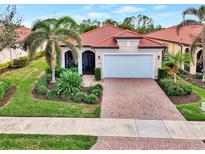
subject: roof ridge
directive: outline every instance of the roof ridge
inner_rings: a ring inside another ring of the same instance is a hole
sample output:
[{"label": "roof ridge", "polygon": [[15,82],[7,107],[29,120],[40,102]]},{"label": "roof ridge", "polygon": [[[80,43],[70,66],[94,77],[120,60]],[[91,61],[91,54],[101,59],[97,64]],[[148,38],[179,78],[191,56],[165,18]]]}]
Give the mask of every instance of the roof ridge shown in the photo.
[{"label": "roof ridge", "polygon": [[105,25],[95,28],[89,31],[82,34],[80,35],[82,36],[87,35],[85,34],[90,33],[103,28],[107,26],[109,26],[120,30],[124,30],[111,24],[105,24]]},{"label": "roof ridge", "polygon": [[152,42],[156,43],[160,45],[165,46],[163,43],[160,43],[145,36],[143,38]]},{"label": "roof ridge", "polygon": [[119,35],[125,31],[122,31],[120,32],[115,35],[110,36],[106,38],[95,43],[92,45],[98,45],[98,44],[107,40],[114,37],[115,36]]}]

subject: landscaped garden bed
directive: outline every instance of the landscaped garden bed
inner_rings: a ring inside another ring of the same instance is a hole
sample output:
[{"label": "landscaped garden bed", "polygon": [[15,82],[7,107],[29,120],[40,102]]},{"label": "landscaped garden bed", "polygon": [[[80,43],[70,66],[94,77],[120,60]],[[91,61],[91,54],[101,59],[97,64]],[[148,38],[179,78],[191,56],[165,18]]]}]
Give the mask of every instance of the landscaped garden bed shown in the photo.
[{"label": "landscaped garden bed", "polygon": [[28,66],[11,71],[5,72],[5,73],[1,75],[4,79],[6,79],[10,81],[13,86],[14,84],[17,88],[18,87],[15,93],[12,97],[7,105],[4,106],[0,108],[0,116],[10,116],[39,117],[78,117],[95,118],[100,117],[100,104],[98,103],[92,105],[84,103],[71,103],[63,101],[59,102],[60,101],[53,101],[46,99],[47,100],[38,99],[34,98],[31,93],[32,88],[36,80],[37,82],[41,76],[45,73],[45,70],[48,66],[44,58],[41,58],[31,62]]},{"label": "landscaped garden bed", "polygon": [[203,77],[202,73],[198,73],[193,75],[191,74],[181,74],[180,76],[185,80],[201,88],[205,88],[205,82],[202,82],[202,77]]},{"label": "landscaped garden bed", "polygon": [[103,88],[102,85],[98,84],[95,85],[90,87],[83,87],[83,81],[82,77],[78,74],[77,69],[73,68],[69,69],[64,69],[58,72],[59,74],[55,75],[58,76],[56,84],[50,83],[50,78],[51,74],[47,72],[47,74],[41,77],[37,82],[33,88],[32,91],[33,96],[36,98],[62,102],[62,101],[72,103],[78,103],[95,104],[99,103],[101,101]]}]

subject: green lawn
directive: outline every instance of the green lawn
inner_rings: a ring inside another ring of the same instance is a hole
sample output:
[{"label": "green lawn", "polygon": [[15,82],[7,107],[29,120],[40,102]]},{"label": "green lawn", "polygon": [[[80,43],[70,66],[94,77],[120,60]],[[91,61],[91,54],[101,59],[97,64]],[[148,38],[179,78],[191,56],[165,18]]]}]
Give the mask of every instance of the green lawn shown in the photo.
[{"label": "green lawn", "polygon": [[205,112],[202,112],[200,108],[200,103],[203,101],[205,101],[205,89],[200,88],[196,86],[192,85],[193,87],[193,92],[194,92],[201,98],[200,102],[196,102],[188,104],[183,104],[177,105],[178,110],[180,111],[187,120],[198,121],[205,121]]},{"label": "green lawn", "polygon": [[[40,59],[34,61],[28,66],[23,68],[8,72],[2,75],[4,79],[5,78],[10,80],[12,84],[16,85],[17,87],[17,91],[8,104],[3,107],[0,108],[0,116],[39,116],[60,117],[100,117],[100,106],[98,105],[78,104],[62,102],[56,102],[45,100],[41,100],[33,98],[31,94],[31,89],[34,82],[43,74],[45,69],[47,65],[44,58],[40,58]],[[89,111],[90,112],[85,112],[85,111]]]},{"label": "green lawn", "polygon": [[47,135],[26,135],[8,134],[0,134],[0,150],[83,150],[90,149],[93,144],[95,144],[96,140],[96,137],[86,136],[67,136]]}]

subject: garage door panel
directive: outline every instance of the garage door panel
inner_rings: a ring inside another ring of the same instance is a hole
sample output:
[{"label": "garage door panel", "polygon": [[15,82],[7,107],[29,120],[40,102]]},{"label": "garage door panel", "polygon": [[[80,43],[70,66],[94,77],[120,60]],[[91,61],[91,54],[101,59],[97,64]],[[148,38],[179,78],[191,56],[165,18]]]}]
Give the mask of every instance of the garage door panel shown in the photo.
[{"label": "garage door panel", "polygon": [[137,54],[139,55],[105,55],[104,58],[104,77],[108,77],[135,78],[152,78],[153,76],[153,55],[141,55]]}]

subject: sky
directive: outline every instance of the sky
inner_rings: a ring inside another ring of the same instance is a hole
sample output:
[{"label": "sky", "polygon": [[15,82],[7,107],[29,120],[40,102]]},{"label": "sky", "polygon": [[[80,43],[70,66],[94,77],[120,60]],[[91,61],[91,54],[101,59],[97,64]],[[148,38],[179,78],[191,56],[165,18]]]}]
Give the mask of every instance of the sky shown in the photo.
[{"label": "sky", "polygon": [[[90,19],[102,21],[106,19],[106,18],[110,18],[115,20],[121,23],[125,17],[132,16],[136,16],[140,14],[146,15],[154,20],[155,24],[159,25],[166,27],[172,26],[180,23],[182,19],[181,12],[185,9],[189,7],[199,7],[199,4],[193,5],[195,4],[177,4],[173,5],[167,4],[154,4],[150,5],[146,4],[134,4],[130,5],[122,4],[106,4],[108,5],[96,4],[91,5],[87,4],[52,4],[54,5],[48,4],[41,4],[37,5],[31,4],[25,5],[16,5],[17,7],[18,15],[23,17],[23,22],[22,24],[30,28],[35,20],[40,19],[44,19],[52,17],[58,18],[62,16],[69,16],[75,19],[79,23],[84,19]],[[0,12],[4,12],[6,5],[0,5]]]}]

